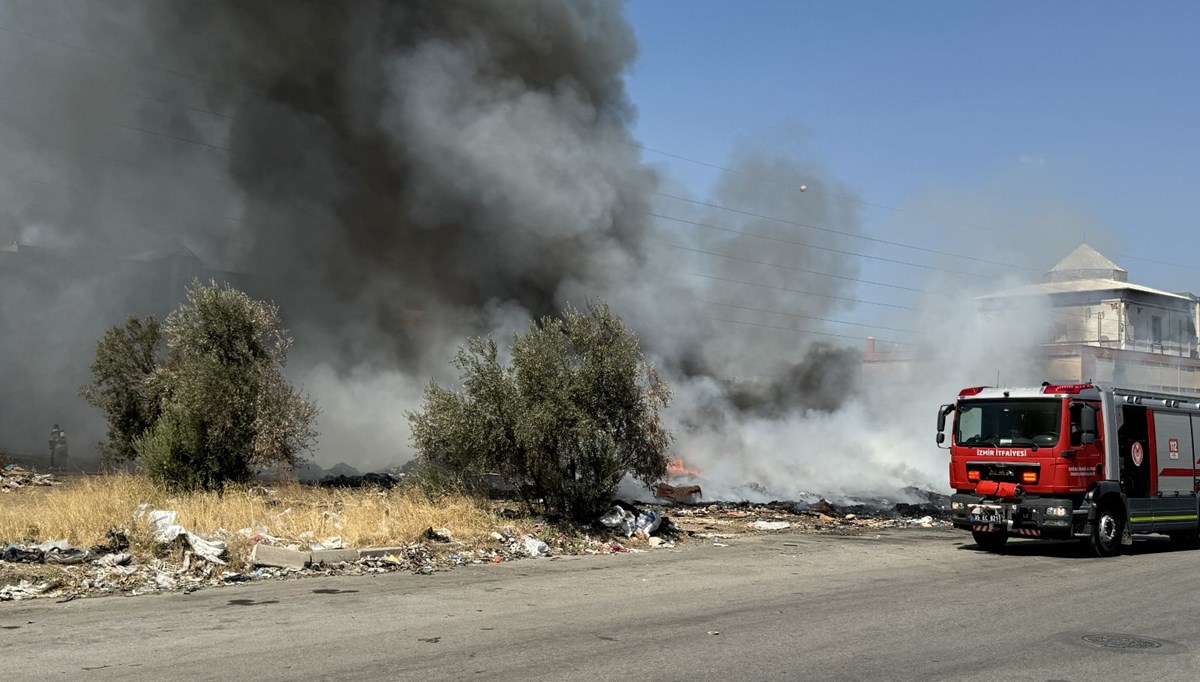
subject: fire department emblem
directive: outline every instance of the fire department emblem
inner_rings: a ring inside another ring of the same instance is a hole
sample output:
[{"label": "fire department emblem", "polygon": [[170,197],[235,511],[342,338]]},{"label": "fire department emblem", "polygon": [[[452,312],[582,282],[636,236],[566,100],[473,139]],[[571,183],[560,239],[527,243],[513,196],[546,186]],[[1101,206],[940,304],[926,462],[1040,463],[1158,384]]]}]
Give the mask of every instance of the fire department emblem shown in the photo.
[{"label": "fire department emblem", "polygon": [[1142,444],[1139,442],[1133,442],[1131,449],[1131,457],[1132,461],[1135,466],[1141,466],[1144,459],[1144,453]]}]

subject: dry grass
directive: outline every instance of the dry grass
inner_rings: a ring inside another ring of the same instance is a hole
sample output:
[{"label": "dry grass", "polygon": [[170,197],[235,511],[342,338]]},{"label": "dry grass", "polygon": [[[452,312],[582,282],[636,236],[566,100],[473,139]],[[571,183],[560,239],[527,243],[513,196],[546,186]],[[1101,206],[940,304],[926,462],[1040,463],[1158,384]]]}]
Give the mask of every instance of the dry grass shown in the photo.
[{"label": "dry grass", "polygon": [[256,486],[227,490],[224,494],[208,493],[170,494],[140,475],[119,474],[81,478],[53,488],[27,489],[0,498],[0,541],[41,541],[66,537],[75,547],[101,544],[109,528],[132,528],[135,546],[149,542],[143,525],[130,522],[136,507],[147,502],[151,508],[177,511],[177,523],[204,536],[224,529],[233,533],[244,527],[289,539],[317,540],[340,535],[350,547],[361,547],[400,544],[417,540],[428,527],[449,528],[456,540],[479,540],[502,523],[482,503],[464,495],[431,496],[415,488],[400,488],[390,491],[329,489],[290,483],[269,486],[270,493]]}]

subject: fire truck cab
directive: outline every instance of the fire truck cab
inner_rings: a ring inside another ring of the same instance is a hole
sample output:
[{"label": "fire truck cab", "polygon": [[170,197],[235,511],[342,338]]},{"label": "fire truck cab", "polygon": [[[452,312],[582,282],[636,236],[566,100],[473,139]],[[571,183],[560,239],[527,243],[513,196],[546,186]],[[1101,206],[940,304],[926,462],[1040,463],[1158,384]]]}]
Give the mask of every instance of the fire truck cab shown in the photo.
[{"label": "fire truck cab", "polygon": [[956,402],[939,408],[937,444],[950,450],[951,515],[955,527],[971,531],[978,546],[993,552],[1002,548],[1010,536],[1084,540],[1098,556],[1114,556],[1131,543],[1132,533],[1160,533],[1187,545],[1200,546],[1200,481],[1193,436],[1200,427],[1200,402],[1196,398],[1100,386],[1092,383],[1045,384],[1039,387],[1021,388],[972,387],[961,390]]}]

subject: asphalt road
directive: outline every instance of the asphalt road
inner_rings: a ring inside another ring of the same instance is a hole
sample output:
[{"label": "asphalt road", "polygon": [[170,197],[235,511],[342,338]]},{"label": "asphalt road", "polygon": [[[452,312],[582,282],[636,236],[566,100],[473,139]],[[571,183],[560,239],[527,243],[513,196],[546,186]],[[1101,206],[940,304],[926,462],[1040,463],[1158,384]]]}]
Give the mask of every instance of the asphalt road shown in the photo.
[{"label": "asphalt road", "polygon": [[[1005,556],[982,553],[959,531],[891,531],[859,538],[787,535],[733,540],[731,546],[660,550],[637,555],[578,557],[463,568],[431,576],[398,575],[304,579],[144,597],[88,599],[59,604],[49,600],[0,604],[0,667],[3,679],[166,679],[565,680],[949,680],[1094,680],[1100,678],[1200,681],[1200,551],[1173,551],[1165,541],[1138,539],[1131,555],[1105,560],[1089,558],[1074,545],[1014,540]],[[1107,648],[1083,638],[1097,633],[1149,638],[1156,648]]]}]

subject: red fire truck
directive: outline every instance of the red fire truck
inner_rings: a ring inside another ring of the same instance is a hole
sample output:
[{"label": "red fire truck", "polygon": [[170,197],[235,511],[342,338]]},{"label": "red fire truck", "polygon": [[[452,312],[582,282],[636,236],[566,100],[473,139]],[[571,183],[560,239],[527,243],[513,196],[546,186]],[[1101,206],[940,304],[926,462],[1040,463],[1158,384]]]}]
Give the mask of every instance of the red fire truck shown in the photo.
[{"label": "red fire truck", "polygon": [[[1031,388],[971,387],[961,391],[955,403],[941,406],[938,415],[937,444],[950,450],[951,513],[954,526],[971,531],[978,546],[991,551],[1002,549],[1010,536],[1084,540],[1098,556],[1114,556],[1131,543],[1131,533],[1159,533],[1187,545],[1200,546],[1200,477],[1195,456],[1193,434],[1200,429],[1200,402],[1198,398],[1106,387],[1093,384],[1047,384]],[[947,417],[953,417],[949,446],[945,446]]]}]

